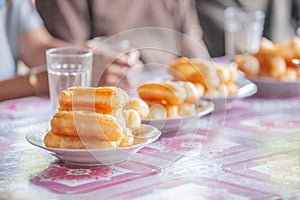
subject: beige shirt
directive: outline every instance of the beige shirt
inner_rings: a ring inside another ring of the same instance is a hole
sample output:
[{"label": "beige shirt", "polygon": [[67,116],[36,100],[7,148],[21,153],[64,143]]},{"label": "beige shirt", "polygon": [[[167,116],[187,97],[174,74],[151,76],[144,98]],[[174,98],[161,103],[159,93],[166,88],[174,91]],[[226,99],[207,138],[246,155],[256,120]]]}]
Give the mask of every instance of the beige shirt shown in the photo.
[{"label": "beige shirt", "polygon": [[112,36],[127,39],[129,39],[131,43],[142,51],[144,61],[149,62],[153,62],[166,63],[178,56],[197,57],[208,57],[207,51],[202,39],[202,31],[198,19],[194,0],[95,0],[36,0],[37,8],[49,32],[55,36],[76,44],[80,44],[85,41],[98,36]]}]

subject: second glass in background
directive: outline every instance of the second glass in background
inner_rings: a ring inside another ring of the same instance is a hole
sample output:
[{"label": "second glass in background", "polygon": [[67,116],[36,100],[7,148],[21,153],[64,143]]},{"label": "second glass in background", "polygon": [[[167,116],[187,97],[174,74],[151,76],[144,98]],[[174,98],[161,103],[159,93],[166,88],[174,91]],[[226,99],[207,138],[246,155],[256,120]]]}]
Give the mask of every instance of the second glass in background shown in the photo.
[{"label": "second glass in background", "polygon": [[264,20],[265,16],[263,12],[259,10],[257,11],[248,12],[234,7],[229,7],[231,8],[226,9],[224,15],[225,13],[225,49],[226,55],[232,58],[236,55],[239,54],[256,53],[259,49],[260,40],[263,33]]},{"label": "second glass in background", "polygon": [[92,72],[92,65],[93,55],[92,51],[84,48],[76,47],[67,47],[63,48],[56,48],[50,49],[46,52],[47,62],[47,67],[49,83],[50,98],[52,107],[54,113],[58,110],[59,100],[59,96],[61,91],[72,86],[83,86],[87,87],[91,86]]}]

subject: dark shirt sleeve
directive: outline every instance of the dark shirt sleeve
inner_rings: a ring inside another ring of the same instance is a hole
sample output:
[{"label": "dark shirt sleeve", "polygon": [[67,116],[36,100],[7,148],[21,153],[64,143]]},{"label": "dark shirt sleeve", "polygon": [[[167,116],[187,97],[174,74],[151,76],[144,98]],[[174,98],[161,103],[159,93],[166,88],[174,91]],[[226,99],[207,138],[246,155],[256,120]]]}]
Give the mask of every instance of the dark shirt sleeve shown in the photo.
[{"label": "dark shirt sleeve", "polygon": [[210,56],[207,50],[207,48],[203,40],[203,33],[202,28],[199,21],[197,13],[196,5],[195,1],[189,0],[191,1],[179,1],[181,9],[180,8],[180,13],[182,21],[182,30],[181,30],[184,35],[182,47],[182,51],[183,55],[187,55],[189,57],[206,58],[210,58]]},{"label": "dark shirt sleeve", "polygon": [[92,27],[91,26],[91,17],[90,17],[88,1],[80,0],[36,0],[36,7],[40,15],[43,20],[46,27],[51,34],[56,37],[75,44],[81,44],[86,40],[90,39]]}]

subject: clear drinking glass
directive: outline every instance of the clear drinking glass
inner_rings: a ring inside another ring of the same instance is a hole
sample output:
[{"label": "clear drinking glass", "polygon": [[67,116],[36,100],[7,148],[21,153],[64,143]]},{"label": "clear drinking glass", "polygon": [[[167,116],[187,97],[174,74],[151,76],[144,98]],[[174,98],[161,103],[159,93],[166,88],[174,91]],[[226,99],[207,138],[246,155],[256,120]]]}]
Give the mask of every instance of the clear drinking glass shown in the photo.
[{"label": "clear drinking glass", "polygon": [[225,49],[226,55],[232,58],[238,54],[243,54],[254,53],[258,51],[259,49],[260,40],[262,36],[265,16],[263,12],[259,10],[257,11],[253,11],[249,12],[242,10],[238,8],[231,7],[226,9],[224,13],[225,15]]},{"label": "clear drinking glass", "polygon": [[50,99],[53,111],[53,113],[57,112],[59,103],[59,96],[61,91],[69,87],[74,86],[85,86],[87,87],[91,86],[92,69],[92,65],[93,55],[92,51],[84,48],[78,47],[66,47],[62,48],[55,48],[47,50],[46,54],[48,78],[49,82]]}]

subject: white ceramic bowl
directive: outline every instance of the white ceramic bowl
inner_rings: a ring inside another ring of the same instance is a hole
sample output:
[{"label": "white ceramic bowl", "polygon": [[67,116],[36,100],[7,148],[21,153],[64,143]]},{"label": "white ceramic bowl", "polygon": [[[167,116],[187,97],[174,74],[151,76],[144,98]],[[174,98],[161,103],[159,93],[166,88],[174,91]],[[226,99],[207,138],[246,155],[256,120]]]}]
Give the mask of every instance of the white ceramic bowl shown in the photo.
[{"label": "white ceramic bowl", "polygon": [[236,94],[234,95],[222,98],[223,97],[218,98],[208,97],[208,96],[203,99],[206,99],[208,101],[212,101],[215,105],[215,110],[213,111],[217,112],[224,111],[231,108],[231,105],[232,101],[240,99],[245,98],[252,96],[257,92],[257,85],[248,79],[241,76],[237,81],[236,83],[238,87],[238,90]]},{"label": "white ceramic bowl", "polygon": [[197,120],[201,117],[206,115],[210,113],[214,110],[214,104],[211,102],[205,101],[201,101],[198,103],[198,107],[195,115],[175,118],[159,119],[143,119],[142,122],[143,124],[147,124],[155,127],[159,129],[163,133],[167,133],[184,130],[189,128],[196,124],[197,124]]},{"label": "white ceramic bowl", "polygon": [[148,144],[153,142],[158,139],[161,133],[158,129],[152,126],[142,124],[141,129],[135,133],[135,144],[130,147],[125,147],[114,149],[72,149],[50,148],[46,147],[44,143],[44,138],[47,132],[46,130],[37,130],[29,132],[26,136],[27,141],[32,144],[38,147],[46,150],[54,156],[68,164],[77,165],[108,165],[118,163],[127,160],[130,155],[136,153],[140,149]]},{"label": "white ceramic bowl", "polygon": [[269,78],[258,78],[254,79],[250,80],[255,83],[257,86],[258,90],[255,96],[261,97],[272,98],[284,97],[299,96],[300,94],[300,81],[290,82],[285,82]]}]

